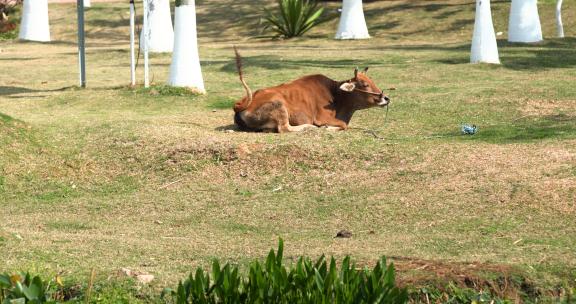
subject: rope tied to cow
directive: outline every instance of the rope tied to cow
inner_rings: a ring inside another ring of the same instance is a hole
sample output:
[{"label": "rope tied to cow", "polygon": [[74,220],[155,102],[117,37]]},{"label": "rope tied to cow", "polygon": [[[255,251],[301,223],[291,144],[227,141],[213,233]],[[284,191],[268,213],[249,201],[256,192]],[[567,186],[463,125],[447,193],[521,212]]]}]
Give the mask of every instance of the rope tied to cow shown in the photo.
[{"label": "rope tied to cow", "polygon": [[[384,118],[382,125],[382,127],[377,129],[377,130],[372,129],[360,128],[356,127],[351,129],[357,129],[362,130],[366,133],[370,134],[371,135],[375,138],[379,140],[384,140],[386,139],[378,134],[378,133],[382,132],[382,130],[386,124],[387,122],[388,115],[389,109],[389,104],[386,105],[386,110]],[[361,92],[370,94],[375,95],[383,96],[383,90],[381,93],[377,93],[368,91],[366,91],[359,89],[355,89],[355,91],[359,91]],[[392,87],[387,90],[396,90],[396,88]]]},{"label": "rope tied to cow", "polygon": [[382,130],[386,124],[389,110],[389,105],[386,105],[386,111],[382,125],[382,127],[378,130],[374,130],[362,128],[358,128],[361,129],[363,129],[363,131],[370,134],[375,138],[379,140],[385,140],[385,138],[377,134],[378,133],[382,132]]}]

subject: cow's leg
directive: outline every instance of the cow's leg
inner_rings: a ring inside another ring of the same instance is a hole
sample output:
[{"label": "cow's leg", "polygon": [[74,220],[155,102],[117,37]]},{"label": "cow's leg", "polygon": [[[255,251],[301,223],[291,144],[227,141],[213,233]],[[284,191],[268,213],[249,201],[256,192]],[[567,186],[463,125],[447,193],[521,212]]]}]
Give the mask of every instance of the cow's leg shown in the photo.
[{"label": "cow's leg", "polygon": [[325,126],[328,131],[338,131],[345,130],[342,127],[338,126]]},{"label": "cow's leg", "polygon": [[283,107],[282,103],[278,101],[264,103],[251,111],[247,110],[243,111],[240,115],[243,119],[245,123],[249,128],[253,130],[257,130],[267,132],[276,132],[278,125],[279,113]]},{"label": "cow's leg", "polygon": [[335,131],[346,130],[349,126],[343,121],[333,117],[327,117],[327,115],[323,117],[319,117],[314,123],[315,125],[323,127],[330,131]]},{"label": "cow's leg", "polygon": [[341,121],[336,120],[331,122],[323,124],[323,127],[330,131],[337,131],[346,130],[348,126],[347,125],[347,124]]},{"label": "cow's leg", "polygon": [[298,132],[303,131],[309,129],[313,129],[317,128],[317,126],[310,124],[305,124],[294,126],[292,126],[288,124],[287,129],[290,132]]},{"label": "cow's leg", "polygon": [[288,132],[300,132],[306,130],[306,129],[317,128],[315,125],[306,123],[292,126],[290,122],[288,110],[284,105],[276,110],[275,110],[272,116],[277,123],[277,130],[279,133]]},{"label": "cow's leg", "polygon": [[290,125],[288,109],[279,101],[272,101],[263,104],[251,113],[245,112],[243,115],[248,123],[253,129],[257,129],[266,132],[274,132],[276,131],[280,133],[287,132],[299,132],[311,128],[317,128],[317,126],[310,124],[301,124],[294,126]]}]

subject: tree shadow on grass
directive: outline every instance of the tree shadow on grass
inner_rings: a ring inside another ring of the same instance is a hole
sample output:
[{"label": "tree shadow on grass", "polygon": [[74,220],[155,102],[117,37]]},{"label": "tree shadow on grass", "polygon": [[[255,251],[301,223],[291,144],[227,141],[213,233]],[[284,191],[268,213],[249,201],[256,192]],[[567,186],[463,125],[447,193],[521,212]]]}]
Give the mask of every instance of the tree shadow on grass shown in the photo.
[{"label": "tree shadow on grass", "polygon": [[384,31],[393,29],[398,27],[402,24],[398,21],[394,20],[393,21],[383,22],[384,23],[379,23],[376,25],[371,26],[370,29],[372,31],[378,32],[379,31]]},{"label": "tree shadow on grass", "polygon": [[475,6],[475,2],[457,3],[452,3],[448,2],[444,3],[427,3],[424,1],[414,1],[409,3],[403,3],[395,5],[375,8],[373,9],[365,9],[364,13],[368,16],[375,15],[380,15],[387,14],[395,12],[402,12],[408,10],[423,10],[426,12],[435,12],[440,11],[447,8],[471,6],[472,8]]},{"label": "tree shadow on grass", "polygon": [[[576,66],[576,38],[568,38],[547,40],[541,43],[529,44],[510,43],[504,40],[498,40],[500,60],[502,67],[514,70],[538,70],[556,68],[572,68]],[[468,64],[470,60],[468,52],[467,56],[461,56],[436,60],[436,62],[446,64]],[[430,46],[429,49],[448,50],[470,50],[471,44],[464,44],[458,47],[446,48],[439,46]]]},{"label": "tree shadow on grass", "polygon": [[470,136],[459,137],[464,140],[481,141],[499,144],[530,142],[549,139],[559,139],[576,138],[576,116],[565,114],[556,114],[552,115],[547,115],[532,119],[525,119],[504,124],[484,127],[480,126],[477,134]]},{"label": "tree shadow on grass", "polygon": [[15,119],[10,116],[5,114],[4,114],[0,112],[0,122],[10,122],[14,120]]},{"label": "tree shadow on grass", "polygon": [[37,57],[23,58],[12,57],[8,57],[6,58],[0,58],[0,61],[27,61],[41,59],[41,57]]},{"label": "tree shadow on grass", "polygon": [[[541,43],[533,44],[523,44],[503,42],[504,51],[501,56],[502,65],[507,68],[517,70],[535,70],[545,68],[571,68],[576,66],[576,38],[572,37],[568,38],[547,40]],[[528,56],[522,56],[524,53],[528,53]]]},{"label": "tree shadow on grass", "polygon": [[[381,16],[389,16],[396,13],[413,13],[422,15],[424,19],[439,20],[446,22],[455,15],[464,11],[468,11],[473,12],[476,4],[472,1],[461,2],[453,1],[444,1],[444,3],[432,3],[425,1],[414,1],[412,2],[403,3],[387,6],[380,6],[372,8],[368,7],[364,12],[367,20],[379,20],[380,22],[370,25],[370,31],[377,35],[381,32],[385,33],[388,30],[398,28],[401,32],[401,36],[406,36],[426,33],[431,30],[425,26],[418,29],[407,31],[408,28],[413,28],[413,21],[409,20],[395,21],[389,21]],[[451,25],[441,32],[452,32],[474,23],[473,13],[465,19],[458,19],[453,21]],[[492,1],[492,3],[505,3],[505,0],[499,1]]]},{"label": "tree shadow on grass", "polygon": [[[261,68],[270,70],[287,69],[299,69],[303,67],[339,68],[348,68],[352,69],[357,66],[371,66],[369,67],[384,66],[380,60],[368,60],[364,59],[360,60],[349,59],[331,60],[288,59],[283,58],[275,55],[258,55],[260,56],[243,57],[243,65],[252,68]],[[237,73],[235,60],[231,59],[227,61],[223,60],[213,61],[203,61],[202,64],[225,64],[220,70],[229,73]]]},{"label": "tree shadow on grass", "polygon": [[[77,41],[67,40],[52,40],[50,43],[54,45],[62,45],[71,46],[75,46],[77,45]],[[75,54],[77,54],[76,52]]]},{"label": "tree shadow on grass", "polygon": [[[57,89],[45,90],[36,90],[22,87],[8,86],[0,86],[0,96],[8,96],[12,98],[20,98],[23,96],[11,96],[14,95],[29,93],[42,93],[49,92],[64,91],[74,87],[65,87]],[[34,96],[26,96],[29,97],[36,97]]]},{"label": "tree shadow on grass", "polygon": [[[220,2],[213,1],[209,5],[199,8],[196,13],[198,22],[198,33],[204,37],[213,37],[211,38],[222,37],[218,40],[234,40],[236,39],[231,37],[239,36],[252,37],[260,35],[262,27],[259,23],[262,13],[262,9],[260,5],[252,6],[228,1]],[[228,35],[233,32],[236,35]]]},{"label": "tree shadow on grass", "polygon": [[[422,10],[427,13],[440,12],[440,14],[435,16],[430,14],[430,18],[439,19],[445,18],[457,12],[467,8],[470,10],[475,10],[475,1],[469,1],[457,3],[456,1],[443,1],[443,3],[432,3],[425,1],[413,1],[389,6],[383,6],[371,9],[369,8],[364,10],[365,16],[379,16],[397,12],[403,12],[407,10]],[[491,1],[492,5],[500,3],[510,3],[506,0],[500,0],[496,1]],[[441,12],[442,10],[455,8],[454,10]]]},{"label": "tree shadow on grass", "polygon": [[36,90],[28,89],[28,88],[9,86],[0,86],[0,96],[7,96],[26,93],[30,93],[39,92]]},{"label": "tree shadow on grass", "polygon": [[[129,26],[129,20],[123,14],[113,13],[119,16],[119,18],[115,18],[111,16],[99,17],[102,19],[88,19],[86,23],[86,32],[85,34],[87,42],[94,42],[94,40],[100,40],[98,43],[116,44],[121,43],[127,43],[130,37],[128,28]],[[142,29],[140,25],[136,29],[136,35],[139,35],[138,29]],[[138,40],[139,36],[135,38]]]},{"label": "tree shadow on grass", "polygon": [[[274,44],[254,46],[249,47],[250,50],[263,50],[272,52],[280,50],[281,51],[307,51],[311,52],[318,51],[334,51],[334,50],[351,52],[358,51],[384,51],[388,50],[409,51],[465,51],[470,49],[470,44],[408,44],[392,44],[368,46],[356,44],[354,40],[346,40],[338,41],[334,40],[335,44],[330,46],[318,45],[294,45]],[[397,53],[401,55],[402,51]]]}]

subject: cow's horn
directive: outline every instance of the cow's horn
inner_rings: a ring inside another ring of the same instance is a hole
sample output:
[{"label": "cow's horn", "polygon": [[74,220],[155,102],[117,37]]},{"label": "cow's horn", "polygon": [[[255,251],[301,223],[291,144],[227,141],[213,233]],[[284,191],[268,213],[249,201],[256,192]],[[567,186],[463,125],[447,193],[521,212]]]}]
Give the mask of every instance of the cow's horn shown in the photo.
[{"label": "cow's horn", "polygon": [[359,71],[358,67],[356,67],[354,71],[354,78],[357,78],[358,71]]}]

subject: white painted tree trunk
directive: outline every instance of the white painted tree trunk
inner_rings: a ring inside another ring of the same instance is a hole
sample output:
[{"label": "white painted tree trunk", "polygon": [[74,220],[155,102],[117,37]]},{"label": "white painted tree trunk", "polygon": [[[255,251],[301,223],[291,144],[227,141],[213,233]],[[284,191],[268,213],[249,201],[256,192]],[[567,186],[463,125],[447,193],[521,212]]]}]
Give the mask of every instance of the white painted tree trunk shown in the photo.
[{"label": "white painted tree trunk", "polygon": [[135,86],[136,82],[135,67],[135,50],[134,43],[135,39],[134,35],[135,27],[135,5],[133,1],[134,0],[131,0],[130,3],[130,62],[131,86]]},{"label": "white painted tree trunk", "polygon": [[557,36],[560,38],[564,38],[564,31],[563,27],[561,14],[562,0],[557,0],[556,9],[556,14],[557,32]]},{"label": "white painted tree trunk", "polygon": [[337,33],[334,39],[365,39],[370,38],[367,27],[363,11],[362,0],[343,0],[342,11],[338,28]]},{"label": "white painted tree trunk", "polygon": [[47,0],[25,0],[23,6],[23,10],[19,34],[19,39],[44,42],[50,41],[49,21],[48,10],[48,4]]},{"label": "white painted tree trunk", "polygon": [[91,1],[89,0],[83,0],[84,6],[86,8],[92,7],[91,6]]},{"label": "white painted tree trunk", "polygon": [[148,55],[149,49],[149,28],[148,15],[149,3],[147,0],[143,0],[143,26],[142,31],[143,35],[142,35],[144,59],[144,88],[148,88],[150,84],[149,81],[149,59]]},{"label": "white painted tree trunk", "polygon": [[[149,26],[148,31],[149,43],[148,48],[150,52],[160,53],[165,52],[172,52],[174,41],[174,33],[172,25],[170,6],[169,0],[148,0],[148,24]],[[143,31],[141,34],[141,43],[140,47],[143,48],[142,40]]]},{"label": "white painted tree trunk", "polygon": [[198,49],[197,38],[195,0],[181,0],[181,5],[176,7],[175,12],[175,27],[174,48],[170,70],[169,85],[183,87],[189,87],[201,93],[205,93],[204,82],[202,76]]},{"label": "white painted tree trunk", "polygon": [[476,11],[474,29],[471,50],[471,63],[489,63],[498,64],[500,63],[495,32],[493,25],[491,11],[490,0],[476,0]]},{"label": "white painted tree trunk", "polygon": [[542,41],[542,34],[537,5],[537,0],[512,0],[509,23],[508,41],[513,42],[522,42],[526,43]]}]

